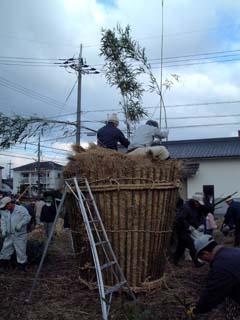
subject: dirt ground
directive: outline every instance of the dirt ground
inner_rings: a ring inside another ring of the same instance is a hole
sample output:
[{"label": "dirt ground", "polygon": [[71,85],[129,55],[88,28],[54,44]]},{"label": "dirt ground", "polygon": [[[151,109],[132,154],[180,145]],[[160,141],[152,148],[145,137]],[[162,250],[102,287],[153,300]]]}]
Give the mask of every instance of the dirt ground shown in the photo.
[{"label": "dirt ground", "polygon": [[[15,320],[19,319],[30,320],[76,320],[101,319],[101,312],[98,294],[96,291],[91,291],[82,285],[78,279],[78,270],[72,252],[68,234],[62,232],[59,234],[50,248],[48,256],[43,268],[40,279],[34,292],[32,302],[30,305],[24,303],[29,293],[36,270],[36,266],[28,266],[28,273],[21,273],[15,270],[11,270],[4,274],[0,274],[0,320]],[[161,287],[157,290],[143,294],[138,294],[138,304],[135,305],[124,296],[114,295],[109,319],[142,320],[173,319],[187,319],[184,310],[184,308],[179,300],[186,302],[195,302],[199,294],[205,283],[208,270],[208,265],[198,269],[193,267],[191,261],[182,261],[181,266],[175,267],[169,261],[167,264]],[[223,311],[223,305],[216,310],[197,319],[224,320]]]}]

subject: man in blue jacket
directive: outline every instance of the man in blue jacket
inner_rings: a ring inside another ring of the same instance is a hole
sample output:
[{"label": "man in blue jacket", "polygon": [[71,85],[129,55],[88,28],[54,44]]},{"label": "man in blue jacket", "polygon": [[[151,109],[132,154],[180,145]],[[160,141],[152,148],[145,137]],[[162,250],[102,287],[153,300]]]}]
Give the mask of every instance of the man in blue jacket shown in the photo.
[{"label": "man in blue jacket", "polygon": [[97,140],[98,146],[115,150],[119,149],[117,147],[118,142],[124,146],[126,148],[127,148],[130,142],[128,140],[124,135],[121,130],[117,128],[119,124],[119,120],[117,115],[118,114],[114,113],[108,118],[106,125],[98,130],[97,135]]},{"label": "man in blue jacket", "polygon": [[232,197],[228,197],[230,198],[226,199],[226,203],[227,203],[229,207],[228,208],[225,217],[226,217],[227,215],[228,219],[232,220],[235,226],[235,237],[234,244],[235,246],[239,246],[240,244],[240,202],[234,201]]},{"label": "man in blue jacket", "polygon": [[195,240],[196,257],[210,264],[210,270],[206,287],[202,293],[195,307],[190,307],[187,313],[192,319],[198,314],[207,313],[216,307],[221,303],[225,301],[226,303],[226,316],[233,315],[237,318],[230,318],[233,319],[239,319],[240,313],[240,249],[221,246],[216,243],[212,236],[205,234]]}]

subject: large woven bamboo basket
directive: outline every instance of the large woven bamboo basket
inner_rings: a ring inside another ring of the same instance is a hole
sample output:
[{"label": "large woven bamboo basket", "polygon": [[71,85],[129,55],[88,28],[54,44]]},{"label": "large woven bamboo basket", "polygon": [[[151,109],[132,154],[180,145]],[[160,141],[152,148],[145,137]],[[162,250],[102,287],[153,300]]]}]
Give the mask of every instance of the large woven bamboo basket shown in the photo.
[{"label": "large woven bamboo basket", "polygon": [[[120,265],[131,287],[136,290],[142,290],[154,288],[159,284],[164,271],[166,253],[170,238],[178,193],[180,170],[180,162],[172,160],[152,162],[148,159],[141,159],[133,160],[124,155],[108,150],[93,150],[77,155],[69,163],[65,170],[65,177],[76,176],[87,177],[88,179],[109,238]],[[82,220],[75,203],[73,196],[69,195],[67,201],[67,208],[70,214],[70,223],[73,234],[74,245],[78,259],[80,273],[80,277],[86,284],[90,285],[96,281],[89,243]],[[112,279],[110,274],[106,273],[105,278],[106,283],[111,285]]]}]

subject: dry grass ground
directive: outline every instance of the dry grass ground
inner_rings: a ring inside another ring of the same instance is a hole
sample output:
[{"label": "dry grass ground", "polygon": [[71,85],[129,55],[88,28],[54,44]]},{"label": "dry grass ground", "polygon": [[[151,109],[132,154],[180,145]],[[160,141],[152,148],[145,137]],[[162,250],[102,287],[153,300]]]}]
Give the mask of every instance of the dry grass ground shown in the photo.
[{"label": "dry grass ground", "polygon": [[[29,266],[26,274],[12,270],[5,274],[0,274],[0,320],[15,320],[19,319],[30,320],[76,320],[101,319],[101,313],[98,295],[97,291],[90,291],[79,282],[78,277],[78,270],[71,249],[69,238],[66,233],[60,233],[51,247],[41,275],[41,277],[33,296],[32,305],[23,304],[29,292],[36,269],[36,266]],[[198,295],[205,284],[208,267],[205,266],[199,269],[193,268],[191,262],[187,261],[182,261],[182,267],[175,267],[168,263],[166,267],[166,272],[163,279],[161,288],[152,292],[138,295],[139,304],[135,307],[124,295],[114,297],[112,306],[110,319],[120,320],[121,319],[129,320],[186,319],[184,308],[178,300],[179,296],[182,301],[192,302],[196,301]],[[224,319],[222,311],[222,305],[218,309],[198,319]],[[36,233],[32,237],[42,238],[42,233]]]}]

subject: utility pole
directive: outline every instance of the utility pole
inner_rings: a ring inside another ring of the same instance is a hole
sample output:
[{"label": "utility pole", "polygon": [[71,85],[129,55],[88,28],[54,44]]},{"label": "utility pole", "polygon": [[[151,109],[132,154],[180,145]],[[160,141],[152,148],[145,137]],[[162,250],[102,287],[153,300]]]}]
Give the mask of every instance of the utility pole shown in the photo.
[{"label": "utility pole", "polygon": [[12,164],[11,160],[7,163],[9,167],[8,175],[8,179],[11,179],[11,170]]},{"label": "utility pole", "polygon": [[[83,50],[83,46],[84,45],[80,44],[80,48],[79,57],[77,58],[70,58],[64,61],[60,66],[61,67],[65,67],[63,68],[68,69],[70,68],[76,71],[78,76],[78,83],[77,102],[77,106],[76,133],[76,144],[80,146],[81,134],[81,128],[83,127],[81,124],[81,116],[82,110],[81,112],[82,82],[82,75],[97,74],[101,73],[95,69],[95,68],[88,65],[87,65],[85,61],[83,62],[82,52]],[[89,130],[93,132],[95,132],[95,130],[88,128],[86,129]]]},{"label": "utility pole", "polygon": [[78,85],[77,104],[77,120],[76,139],[76,144],[79,145],[80,145],[81,133],[81,101],[82,83],[82,68],[83,64],[82,53],[82,44],[80,44],[80,49],[78,63]]},{"label": "utility pole", "polygon": [[37,184],[37,188],[38,198],[40,198],[41,194],[41,189],[40,191],[41,186],[40,181],[41,174],[40,161],[41,148],[40,144],[40,140],[41,134],[39,134],[38,145],[38,153],[37,168],[37,179],[38,177]]}]

